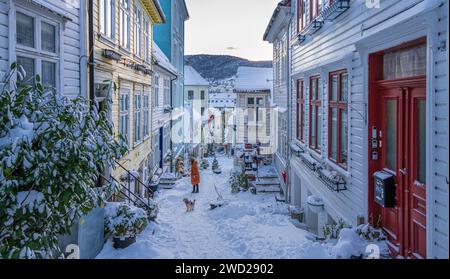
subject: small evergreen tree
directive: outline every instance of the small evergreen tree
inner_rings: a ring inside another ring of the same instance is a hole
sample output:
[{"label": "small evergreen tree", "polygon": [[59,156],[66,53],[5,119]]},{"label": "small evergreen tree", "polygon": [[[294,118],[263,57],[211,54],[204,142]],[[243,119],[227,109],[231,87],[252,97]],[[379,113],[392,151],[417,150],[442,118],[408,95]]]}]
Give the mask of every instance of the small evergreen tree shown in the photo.
[{"label": "small evergreen tree", "polygon": [[[108,116],[111,98],[106,103],[106,111],[99,112],[97,107],[81,96],[70,100],[51,90],[44,90],[38,75],[29,86],[20,79],[26,75],[22,68],[13,63],[10,71],[0,85],[0,224],[0,258],[58,258],[63,256],[57,245],[59,235],[68,234],[73,224],[81,216],[100,204],[113,192],[117,191],[117,185],[112,184],[110,188],[102,189],[96,188],[96,182],[100,173],[114,164],[114,160],[124,154],[127,148],[114,138],[112,124]],[[12,78],[16,73],[19,81],[13,84]]]}]

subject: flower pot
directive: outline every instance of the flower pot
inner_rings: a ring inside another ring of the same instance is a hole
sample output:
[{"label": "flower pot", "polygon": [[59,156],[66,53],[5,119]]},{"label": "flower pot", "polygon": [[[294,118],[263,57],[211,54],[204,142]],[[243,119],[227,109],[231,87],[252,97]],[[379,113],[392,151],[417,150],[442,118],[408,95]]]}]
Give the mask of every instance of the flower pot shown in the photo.
[{"label": "flower pot", "polygon": [[131,236],[133,237],[113,237],[113,247],[116,249],[122,248],[120,249],[122,249],[127,247],[136,242],[136,236]]}]

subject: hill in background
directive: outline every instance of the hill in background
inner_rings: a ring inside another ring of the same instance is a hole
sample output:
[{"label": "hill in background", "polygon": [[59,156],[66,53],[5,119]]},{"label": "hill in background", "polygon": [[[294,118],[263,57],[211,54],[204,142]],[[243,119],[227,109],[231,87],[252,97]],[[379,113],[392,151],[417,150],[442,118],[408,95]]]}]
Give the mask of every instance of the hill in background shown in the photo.
[{"label": "hill in background", "polygon": [[203,54],[199,55],[185,55],[185,63],[191,66],[198,72],[206,79],[211,82],[227,79],[234,77],[236,74],[239,66],[260,67],[264,67],[268,68],[272,67],[272,61],[252,61],[238,57],[226,55],[212,55]]}]

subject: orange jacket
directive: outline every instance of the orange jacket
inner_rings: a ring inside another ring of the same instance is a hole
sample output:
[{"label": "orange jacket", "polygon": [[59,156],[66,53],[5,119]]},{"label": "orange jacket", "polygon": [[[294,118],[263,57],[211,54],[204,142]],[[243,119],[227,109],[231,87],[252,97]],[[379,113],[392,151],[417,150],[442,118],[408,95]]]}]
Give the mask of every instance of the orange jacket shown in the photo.
[{"label": "orange jacket", "polygon": [[195,161],[192,163],[191,170],[191,181],[192,185],[195,185],[200,184],[200,178],[198,166],[197,161]]}]

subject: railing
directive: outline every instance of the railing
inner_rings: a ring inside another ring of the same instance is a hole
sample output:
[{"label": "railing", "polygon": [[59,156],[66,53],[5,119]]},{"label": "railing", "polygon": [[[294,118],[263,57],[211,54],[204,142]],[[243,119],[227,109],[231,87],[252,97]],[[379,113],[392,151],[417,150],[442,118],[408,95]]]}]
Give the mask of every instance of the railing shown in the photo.
[{"label": "railing", "polygon": [[[154,197],[154,192],[143,182],[127,169],[121,164],[117,161],[114,162],[121,168],[126,171],[129,176],[131,177],[147,190],[148,195],[147,196],[148,199]],[[129,188],[130,186],[130,179],[128,179],[127,181]]]},{"label": "railing", "polygon": [[145,207],[146,210],[152,210],[152,209],[149,205],[149,199],[148,197],[147,204],[140,196],[136,194],[128,188],[126,187],[122,184],[116,179],[112,176],[110,176],[110,179],[106,178],[104,175],[100,174],[100,175],[103,179],[109,183],[115,182],[119,184],[120,185],[120,189],[119,193],[126,199],[135,206],[140,208]]}]

